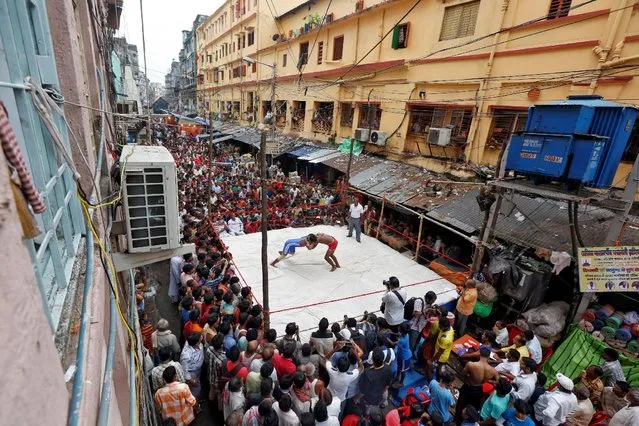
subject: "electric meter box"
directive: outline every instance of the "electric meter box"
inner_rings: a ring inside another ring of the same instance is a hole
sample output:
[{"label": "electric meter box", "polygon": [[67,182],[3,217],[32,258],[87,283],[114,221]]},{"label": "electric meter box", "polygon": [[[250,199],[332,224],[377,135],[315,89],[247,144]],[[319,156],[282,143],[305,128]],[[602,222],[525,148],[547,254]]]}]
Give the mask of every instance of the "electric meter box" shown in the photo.
[{"label": "electric meter box", "polygon": [[175,160],[165,147],[157,146],[125,145],[120,158],[120,166],[123,171],[122,192],[129,253],[151,252],[177,248],[180,244],[178,214],[177,174]]}]

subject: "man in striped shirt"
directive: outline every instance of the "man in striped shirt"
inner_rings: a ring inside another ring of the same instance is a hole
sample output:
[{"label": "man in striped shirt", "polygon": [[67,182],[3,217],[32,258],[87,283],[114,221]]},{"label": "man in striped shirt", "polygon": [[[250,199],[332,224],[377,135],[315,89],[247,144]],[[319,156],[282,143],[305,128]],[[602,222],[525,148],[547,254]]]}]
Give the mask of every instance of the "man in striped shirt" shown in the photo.
[{"label": "man in striped shirt", "polygon": [[176,369],[172,366],[168,366],[163,373],[163,378],[166,383],[166,385],[158,390],[155,395],[155,402],[161,413],[163,421],[172,418],[177,426],[186,426],[192,423],[195,418],[193,408],[196,404],[196,400],[190,391],[188,385],[176,381]]}]

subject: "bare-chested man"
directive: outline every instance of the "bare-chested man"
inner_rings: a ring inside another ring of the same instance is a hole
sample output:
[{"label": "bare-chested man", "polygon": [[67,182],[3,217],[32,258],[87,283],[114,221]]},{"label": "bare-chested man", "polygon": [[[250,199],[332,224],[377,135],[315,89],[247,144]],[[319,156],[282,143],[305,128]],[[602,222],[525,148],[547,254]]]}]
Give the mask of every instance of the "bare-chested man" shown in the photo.
[{"label": "bare-chested man", "polygon": [[313,249],[319,244],[326,244],[328,248],[324,258],[329,264],[331,267],[331,272],[332,272],[341,267],[340,266],[338,261],[334,254],[338,244],[338,241],[334,237],[327,234],[322,233],[310,234],[307,238],[310,243],[309,249]]},{"label": "bare-chested man", "polygon": [[475,362],[470,362],[466,364],[463,371],[464,383],[460,390],[459,397],[457,403],[455,417],[455,424],[461,424],[463,408],[468,405],[472,405],[479,411],[483,395],[482,388],[483,383],[487,383],[495,384],[499,378],[499,374],[496,369],[489,364],[490,349],[481,346],[480,351],[480,360]]}]

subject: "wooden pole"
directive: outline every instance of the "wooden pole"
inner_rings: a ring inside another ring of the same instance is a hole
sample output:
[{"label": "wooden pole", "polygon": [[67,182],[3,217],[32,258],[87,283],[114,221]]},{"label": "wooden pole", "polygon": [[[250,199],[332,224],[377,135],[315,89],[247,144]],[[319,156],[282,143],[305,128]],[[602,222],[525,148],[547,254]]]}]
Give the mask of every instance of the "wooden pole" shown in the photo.
[{"label": "wooden pole", "polygon": [[386,200],[385,193],[384,193],[382,201],[382,207],[381,205],[380,215],[376,232],[376,237],[378,240],[381,227],[381,225],[383,218],[384,211]]},{"label": "wooden pole", "polygon": [[417,241],[417,246],[415,252],[414,260],[417,261],[419,256],[419,252],[421,244],[422,233],[423,227],[423,216],[420,216],[420,221],[418,234]]},{"label": "wooden pole", "polygon": [[208,167],[207,194],[207,211],[209,215],[211,212],[212,185],[212,181],[213,145],[213,114],[209,112],[209,139],[208,162]]},{"label": "wooden pole", "polygon": [[267,233],[267,218],[268,214],[267,210],[266,179],[267,181],[266,170],[266,132],[262,131],[261,135],[260,148],[261,183],[261,231],[262,241],[261,252],[262,274],[262,301],[264,316],[264,327],[267,331],[270,327],[269,300],[268,260],[267,255],[268,238]]}]

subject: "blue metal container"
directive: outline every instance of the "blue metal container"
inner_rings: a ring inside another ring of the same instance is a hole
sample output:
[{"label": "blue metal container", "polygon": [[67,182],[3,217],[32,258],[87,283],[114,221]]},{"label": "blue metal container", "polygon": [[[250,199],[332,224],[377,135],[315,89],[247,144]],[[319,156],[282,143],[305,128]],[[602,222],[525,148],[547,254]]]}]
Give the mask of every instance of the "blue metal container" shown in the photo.
[{"label": "blue metal container", "polygon": [[577,183],[591,187],[611,187],[639,110],[633,107],[603,100],[600,96],[570,96],[567,100],[544,105],[537,105],[530,108],[525,130],[522,135],[513,136],[510,144],[506,168],[527,175],[538,175],[566,182]]}]

